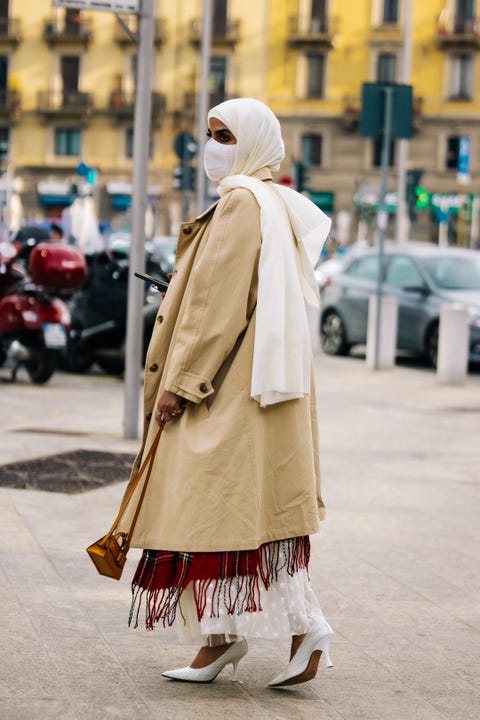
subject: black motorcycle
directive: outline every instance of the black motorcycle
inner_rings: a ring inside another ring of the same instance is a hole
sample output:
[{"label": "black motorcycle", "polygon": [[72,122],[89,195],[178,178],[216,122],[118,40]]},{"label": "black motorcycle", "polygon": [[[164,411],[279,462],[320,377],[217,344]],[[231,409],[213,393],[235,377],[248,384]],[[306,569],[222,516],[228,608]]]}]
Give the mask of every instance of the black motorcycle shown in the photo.
[{"label": "black motorcycle", "polygon": [[[62,368],[70,372],[85,373],[95,363],[108,374],[122,374],[125,366],[125,350],[129,263],[128,250],[124,247],[118,249],[114,248],[87,257],[87,279],[81,290],[73,295],[69,303],[72,322],[67,344],[62,360]],[[161,252],[161,242],[147,248],[146,261],[146,271],[168,282],[168,274],[172,271],[175,253],[171,240]],[[143,359],[145,358],[148,345],[153,329],[157,312],[162,299],[162,294],[148,283],[145,289],[143,311]]]}]

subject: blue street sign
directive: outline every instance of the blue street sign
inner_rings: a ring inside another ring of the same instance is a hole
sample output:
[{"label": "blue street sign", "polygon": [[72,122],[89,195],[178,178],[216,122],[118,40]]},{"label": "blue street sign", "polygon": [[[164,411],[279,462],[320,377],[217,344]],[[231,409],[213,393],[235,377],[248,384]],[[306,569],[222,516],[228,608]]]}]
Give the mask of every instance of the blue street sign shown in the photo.
[{"label": "blue street sign", "polygon": [[88,173],[91,169],[88,165],[82,161],[78,164],[77,169],[77,174],[82,177],[87,177]]},{"label": "blue street sign", "polygon": [[457,172],[457,179],[459,183],[468,183],[470,179],[471,144],[471,140],[469,136],[462,136],[459,138],[458,147]]}]

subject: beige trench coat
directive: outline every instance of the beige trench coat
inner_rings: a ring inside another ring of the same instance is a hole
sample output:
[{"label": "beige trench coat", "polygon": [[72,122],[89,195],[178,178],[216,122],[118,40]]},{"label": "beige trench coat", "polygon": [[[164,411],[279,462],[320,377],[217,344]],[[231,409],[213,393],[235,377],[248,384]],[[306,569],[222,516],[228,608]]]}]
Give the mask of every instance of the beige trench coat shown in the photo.
[{"label": "beige trench coat", "polygon": [[[189,400],[182,418],[167,424],[158,447],[152,473],[133,537],[132,546],[153,549],[200,552],[253,549],[265,542],[316,533],[323,514],[320,486],[315,387],[312,380],[311,396],[262,408],[250,396],[259,254],[261,242],[259,208],[253,195],[247,189],[236,188],[194,221],[181,224],[175,269],[169,288],[159,310],[146,359],[144,395],[144,438],[135,469],[159,429],[153,417],[156,402],[165,388]],[[140,486],[119,528],[128,528]],[[267,181],[272,180],[269,170],[262,170],[256,176]]]}]

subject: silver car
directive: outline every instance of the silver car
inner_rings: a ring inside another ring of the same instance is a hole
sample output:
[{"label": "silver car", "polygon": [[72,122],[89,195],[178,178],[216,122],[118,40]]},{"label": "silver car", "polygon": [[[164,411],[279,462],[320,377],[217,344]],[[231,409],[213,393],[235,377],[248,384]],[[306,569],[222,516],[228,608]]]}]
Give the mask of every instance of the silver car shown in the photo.
[{"label": "silver car", "polygon": [[440,248],[434,245],[412,241],[408,243],[386,243],[383,265],[379,269],[379,255],[376,247],[362,249],[348,255],[342,267],[324,281],[321,290],[322,307],[320,325],[321,344],[326,353],[334,355],[347,354],[352,346],[366,343],[368,307],[369,298],[376,293],[378,274],[381,269],[383,293],[397,297],[399,311],[398,324],[397,349],[424,356],[432,366],[436,365],[440,309],[443,304],[460,304],[467,309],[470,317],[470,362],[480,362],[480,251],[457,248]]}]

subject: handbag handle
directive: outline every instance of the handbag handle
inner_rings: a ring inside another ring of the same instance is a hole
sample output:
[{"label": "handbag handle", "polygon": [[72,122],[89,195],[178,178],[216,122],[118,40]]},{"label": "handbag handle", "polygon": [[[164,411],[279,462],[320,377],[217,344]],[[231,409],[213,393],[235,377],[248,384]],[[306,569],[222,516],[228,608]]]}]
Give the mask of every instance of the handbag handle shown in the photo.
[{"label": "handbag handle", "polygon": [[129,539],[132,535],[144,497],[149,479],[151,474],[155,453],[159,443],[160,437],[165,426],[164,420],[160,426],[152,444],[136,476],[132,481],[128,490],[123,500],[117,515],[110,529],[99,543],[106,541],[109,536],[113,534],[115,529],[124,513],[145,470],[148,464],[148,469],[144,484],[130,529],[125,535],[128,549],[129,543]]}]

